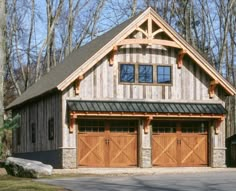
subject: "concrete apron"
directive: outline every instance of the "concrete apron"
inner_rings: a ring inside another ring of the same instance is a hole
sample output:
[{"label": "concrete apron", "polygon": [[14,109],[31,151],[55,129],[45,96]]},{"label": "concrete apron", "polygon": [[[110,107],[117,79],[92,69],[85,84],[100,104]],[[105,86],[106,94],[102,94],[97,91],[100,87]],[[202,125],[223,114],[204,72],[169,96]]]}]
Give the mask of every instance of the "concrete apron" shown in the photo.
[{"label": "concrete apron", "polygon": [[55,169],[53,170],[53,174],[64,174],[64,175],[68,174],[89,175],[109,175],[113,176],[132,175],[148,175],[163,174],[167,174],[188,173],[198,173],[213,172],[222,171],[226,172],[228,171],[232,171],[236,172],[236,168],[221,168],[201,167],[171,167],[163,168],[165,167],[161,168],[88,168],[68,169]]}]

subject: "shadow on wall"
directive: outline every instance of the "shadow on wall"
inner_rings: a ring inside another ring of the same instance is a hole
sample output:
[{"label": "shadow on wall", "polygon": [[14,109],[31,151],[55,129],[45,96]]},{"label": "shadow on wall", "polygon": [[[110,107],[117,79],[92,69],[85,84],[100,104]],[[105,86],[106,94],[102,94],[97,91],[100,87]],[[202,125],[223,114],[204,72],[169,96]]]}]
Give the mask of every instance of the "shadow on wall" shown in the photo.
[{"label": "shadow on wall", "polygon": [[236,167],[236,135],[234,135],[226,139],[226,148],[227,146],[226,155],[226,163],[227,167]]}]

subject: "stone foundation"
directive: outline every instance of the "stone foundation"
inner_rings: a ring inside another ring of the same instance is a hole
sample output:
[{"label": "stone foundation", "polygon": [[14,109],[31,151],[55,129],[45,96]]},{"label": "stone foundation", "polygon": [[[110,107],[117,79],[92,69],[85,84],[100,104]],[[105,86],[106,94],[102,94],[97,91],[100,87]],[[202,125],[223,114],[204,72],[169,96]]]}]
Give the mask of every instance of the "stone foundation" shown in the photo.
[{"label": "stone foundation", "polygon": [[76,153],[76,148],[63,148],[62,151],[62,168],[66,169],[70,169],[77,168]]},{"label": "stone foundation", "polygon": [[151,154],[151,148],[141,148],[140,164],[138,165],[142,168],[150,168],[152,167]]},{"label": "stone foundation", "polygon": [[212,159],[212,165],[210,166],[217,168],[222,168],[226,167],[226,148],[213,148]]}]

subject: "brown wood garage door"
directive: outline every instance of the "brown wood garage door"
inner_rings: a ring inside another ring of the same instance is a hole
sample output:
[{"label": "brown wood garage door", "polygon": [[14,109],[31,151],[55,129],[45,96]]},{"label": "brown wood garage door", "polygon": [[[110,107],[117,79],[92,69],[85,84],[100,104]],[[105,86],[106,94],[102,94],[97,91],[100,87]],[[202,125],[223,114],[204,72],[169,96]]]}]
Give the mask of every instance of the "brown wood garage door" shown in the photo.
[{"label": "brown wood garage door", "polygon": [[137,121],[127,120],[114,120],[110,121],[94,120],[79,120],[78,137],[78,160],[79,166],[100,167],[120,167],[137,166]]},{"label": "brown wood garage door", "polygon": [[152,160],[153,166],[208,166],[208,139],[207,122],[195,122],[197,121],[189,122],[175,122],[157,121],[152,122],[153,129],[152,140]]}]

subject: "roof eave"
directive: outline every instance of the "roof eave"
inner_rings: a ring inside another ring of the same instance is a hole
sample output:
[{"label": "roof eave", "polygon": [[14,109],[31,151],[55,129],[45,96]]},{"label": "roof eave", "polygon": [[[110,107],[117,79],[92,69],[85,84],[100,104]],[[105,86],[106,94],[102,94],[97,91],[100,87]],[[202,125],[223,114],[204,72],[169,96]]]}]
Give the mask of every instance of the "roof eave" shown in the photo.
[{"label": "roof eave", "polygon": [[58,89],[56,88],[51,88],[53,89],[49,90],[48,91],[43,93],[31,98],[18,103],[15,103],[13,102],[17,101],[18,98],[17,98],[4,109],[7,111],[12,110],[16,108],[18,108],[24,104],[31,102],[33,102],[33,101],[38,99],[40,97],[48,95],[54,92],[58,92]]}]

